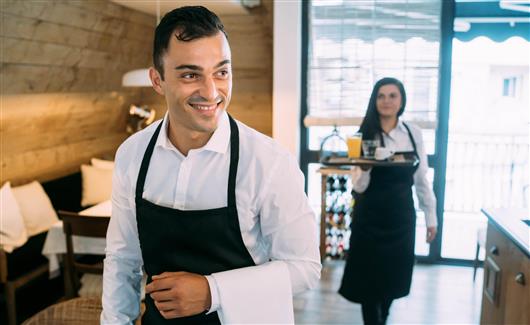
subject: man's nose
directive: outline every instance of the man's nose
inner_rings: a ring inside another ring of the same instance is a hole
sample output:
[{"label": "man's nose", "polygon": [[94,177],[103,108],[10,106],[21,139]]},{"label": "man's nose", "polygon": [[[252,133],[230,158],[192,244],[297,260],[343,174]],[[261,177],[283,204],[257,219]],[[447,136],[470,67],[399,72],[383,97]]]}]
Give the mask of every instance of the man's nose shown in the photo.
[{"label": "man's nose", "polygon": [[218,96],[218,93],[216,84],[214,79],[212,78],[206,77],[208,78],[204,78],[201,86],[200,93],[201,97],[207,99],[210,103],[214,103]]}]

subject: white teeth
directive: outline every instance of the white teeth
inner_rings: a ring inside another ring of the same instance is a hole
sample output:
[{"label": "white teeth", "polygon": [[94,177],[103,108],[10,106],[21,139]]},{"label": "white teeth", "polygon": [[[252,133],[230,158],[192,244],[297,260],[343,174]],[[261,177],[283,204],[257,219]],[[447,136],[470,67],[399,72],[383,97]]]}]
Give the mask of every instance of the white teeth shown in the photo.
[{"label": "white teeth", "polygon": [[191,105],[197,109],[205,111],[213,110],[215,109],[217,105],[206,106],[200,105]]}]

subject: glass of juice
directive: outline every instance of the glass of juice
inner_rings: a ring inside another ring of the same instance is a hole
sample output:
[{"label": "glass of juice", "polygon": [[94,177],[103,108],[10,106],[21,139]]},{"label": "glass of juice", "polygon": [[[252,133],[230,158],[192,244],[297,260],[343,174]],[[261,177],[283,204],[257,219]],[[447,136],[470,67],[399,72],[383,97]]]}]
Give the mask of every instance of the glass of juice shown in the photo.
[{"label": "glass of juice", "polygon": [[351,158],[360,158],[361,154],[362,134],[363,133],[354,133],[356,134],[348,135],[347,137],[348,157]]}]

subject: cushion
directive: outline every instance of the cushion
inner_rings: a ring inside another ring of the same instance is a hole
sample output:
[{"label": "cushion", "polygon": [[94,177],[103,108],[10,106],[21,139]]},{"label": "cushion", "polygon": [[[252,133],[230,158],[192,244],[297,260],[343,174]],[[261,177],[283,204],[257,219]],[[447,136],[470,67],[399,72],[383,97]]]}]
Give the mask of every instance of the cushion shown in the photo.
[{"label": "cushion", "polygon": [[81,206],[85,207],[91,205],[97,204],[110,199],[111,198],[112,184],[112,170],[107,168],[100,168],[88,165],[81,165],[82,183],[82,193]]},{"label": "cushion", "polygon": [[13,249],[22,246],[28,239],[23,217],[18,204],[10,186],[10,182],[6,182],[0,189],[0,233],[0,244],[6,252],[11,253]]},{"label": "cushion", "polygon": [[112,161],[99,159],[97,158],[92,158],[91,161],[91,165],[98,168],[109,169],[113,170],[112,169],[114,168],[114,162]]},{"label": "cushion", "polygon": [[22,186],[13,188],[13,193],[18,203],[25,225],[28,236],[32,236],[48,230],[56,223],[59,221],[56,212],[53,207],[50,200],[39,182],[34,181],[30,183]]}]

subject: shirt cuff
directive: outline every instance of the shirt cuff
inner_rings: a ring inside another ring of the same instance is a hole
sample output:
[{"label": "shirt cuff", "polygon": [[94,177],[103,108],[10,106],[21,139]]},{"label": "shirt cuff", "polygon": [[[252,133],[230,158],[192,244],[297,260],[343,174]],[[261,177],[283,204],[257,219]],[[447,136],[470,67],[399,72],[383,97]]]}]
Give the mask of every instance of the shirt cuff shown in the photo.
[{"label": "shirt cuff", "polygon": [[207,315],[211,313],[215,312],[220,309],[219,293],[216,281],[214,277],[210,276],[206,275],[208,276],[205,276],[208,282],[211,296],[211,304],[210,309],[206,312]]}]

